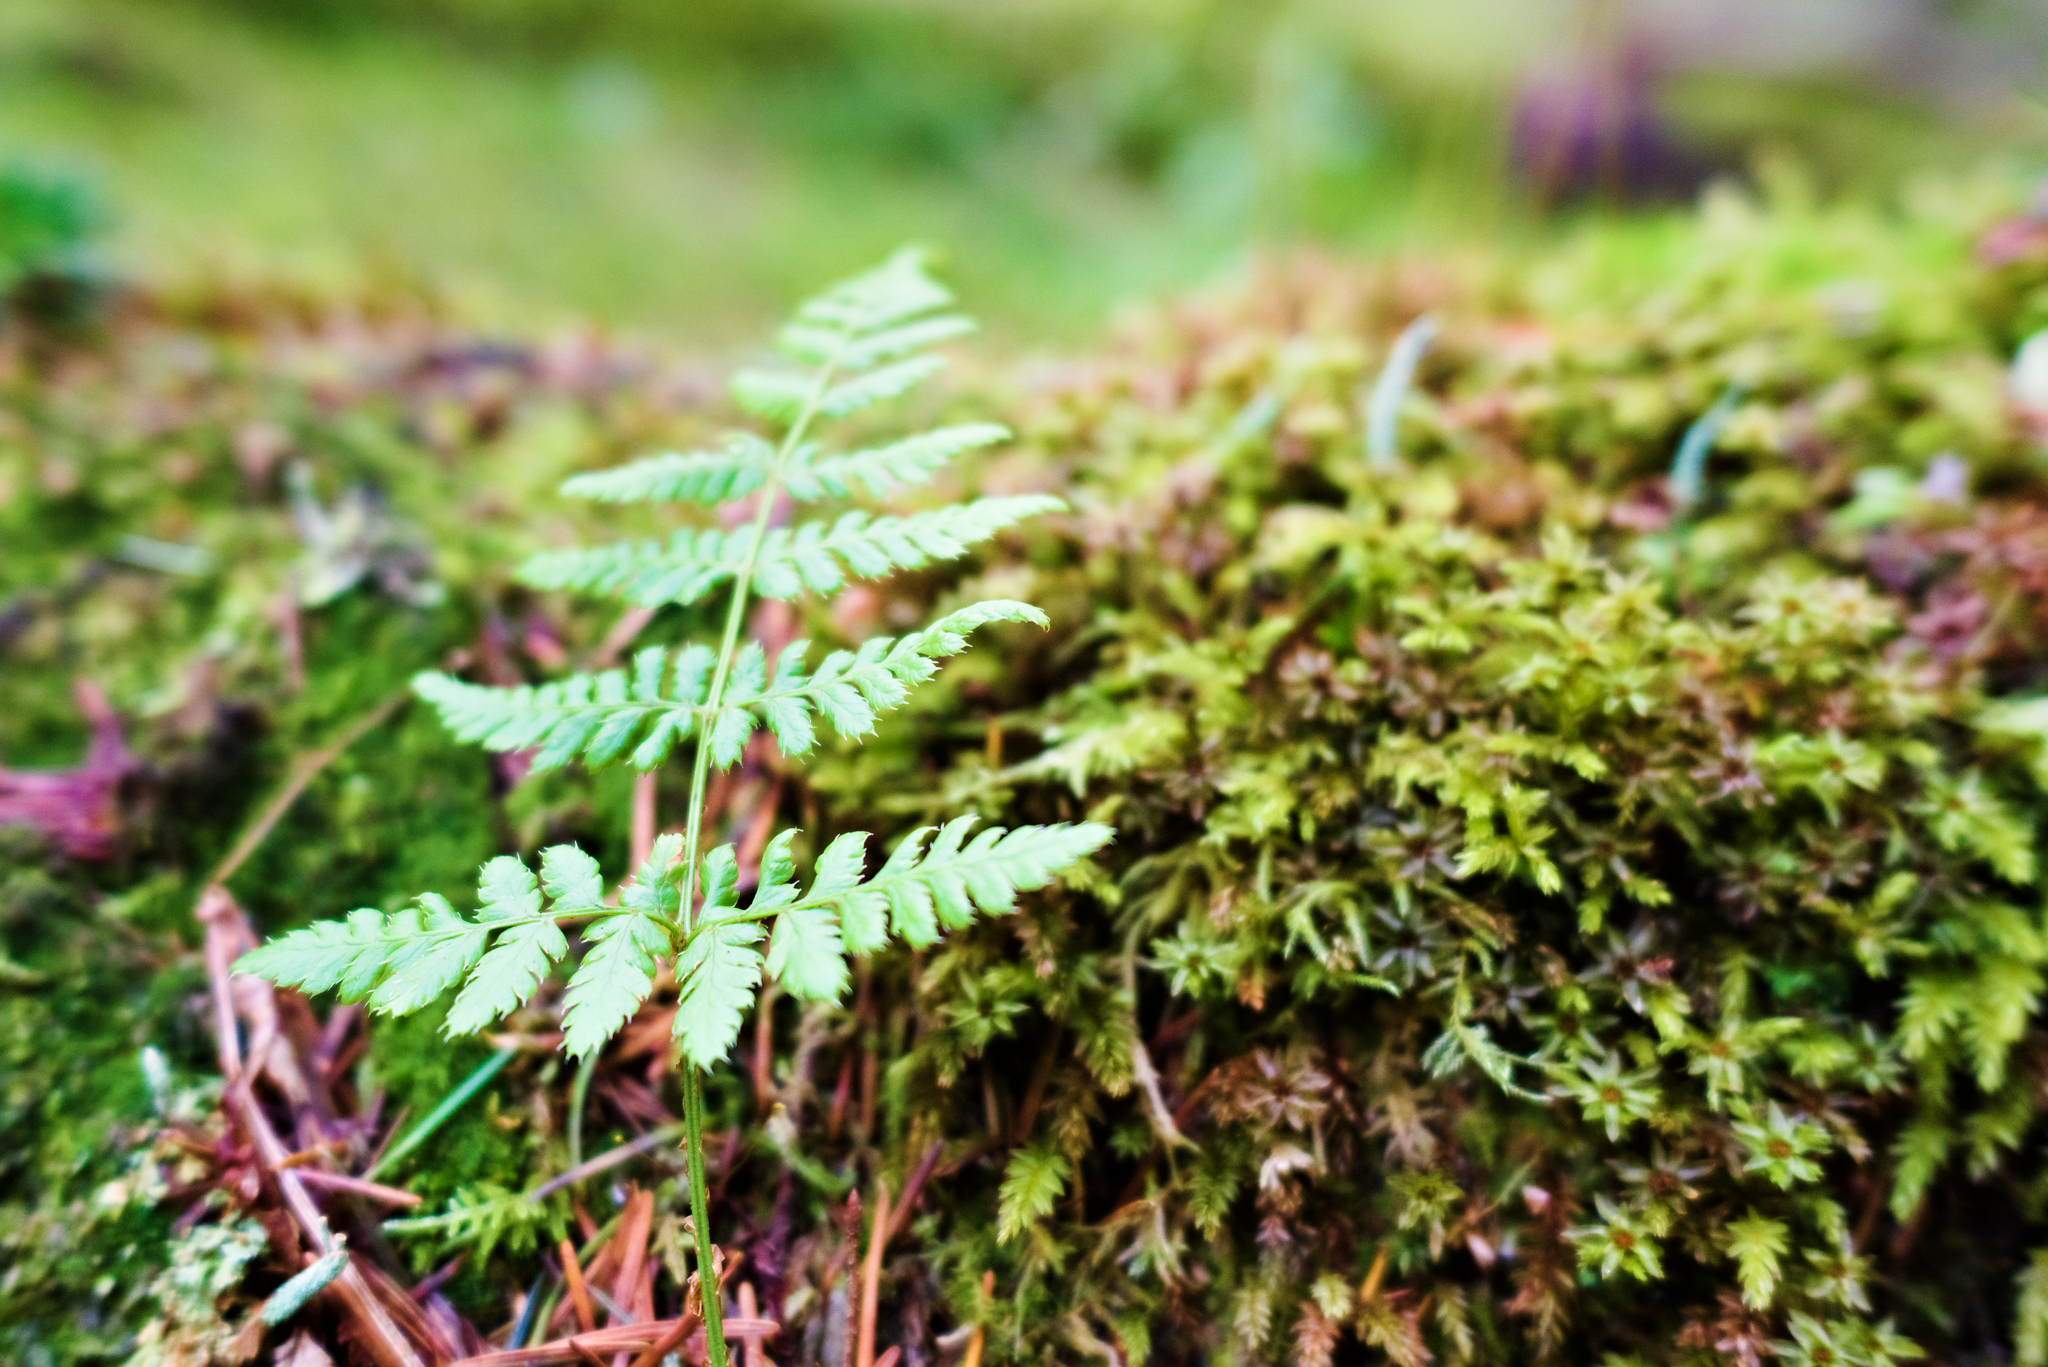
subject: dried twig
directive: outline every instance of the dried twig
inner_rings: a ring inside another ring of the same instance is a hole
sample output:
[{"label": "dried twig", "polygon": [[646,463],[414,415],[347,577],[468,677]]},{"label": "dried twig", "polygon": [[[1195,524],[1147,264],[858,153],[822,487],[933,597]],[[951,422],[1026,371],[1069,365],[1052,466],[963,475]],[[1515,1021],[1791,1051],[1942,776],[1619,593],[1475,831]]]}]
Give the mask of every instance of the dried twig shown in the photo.
[{"label": "dried twig", "polygon": [[1028,1082],[1023,1101],[1014,1116],[1011,1131],[1012,1145],[1022,1145],[1028,1140],[1034,1128],[1057,1055],[1057,1048],[1063,1033],[1061,1023],[1055,1019],[1051,1024]]},{"label": "dried twig", "polygon": [[[231,1080],[222,1104],[251,1141],[260,1162],[276,1183],[286,1207],[306,1240],[322,1255],[337,1247],[323,1215],[307,1190],[302,1171],[279,1167],[291,1154],[273,1128],[243,1074],[228,968],[254,939],[234,898],[216,884],[203,893],[197,913],[206,930],[205,954],[217,1010],[217,1041],[223,1072]],[[421,1357],[377,1298],[352,1255],[348,1266],[323,1294],[333,1294],[356,1323],[364,1350],[382,1367],[425,1367]],[[247,979],[266,997],[272,990],[268,983]]]},{"label": "dried twig", "polygon": [[300,1166],[294,1169],[302,1180],[314,1186],[355,1195],[389,1206],[411,1208],[420,1205],[424,1199],[419,1195],[360,1178],[328,1172],[320,1169]]},{"label": "dried twig", "polygon": [[295,757],[283,784],[245,828],[227,855],[221,860],[208,879],[209,888],[224,884],[259,846],[316,775],[355,742],[390,716],[410,695],[409,688],[393,694],[348,725],[324,745]]},{"label": "dried twig", "polygon": [[629,856],[629,867],[638,869],[645,861],[655,841],[657,822],[657,774],[652,770],[635,775],[632,797]]},{"label": "dried twig", "polygon": [[681,1122],[676,1122],[656,1129],[594,1157],[550,1179],[527,1193],[528,1200],[539,1202],[555,1191],[607,1170],[673,1140],[682,1130]]},{"label": "dried twig", "polygon": [[[744,1336],[744,1367],[770,1367],[760,1335]],[[750,1320],[758,1318],[758,1304],[753,1284],[749,1282],[740,1285],[737,1292],[738,1307],[741,1318]]]},{"label": "dried twig", "polygon": [[651,1230],[654,1205],[654,1192],[635,1188],[630,1193],[618,1233],[614,1237],[614,1245],[620,1249],[619,1268],[612,1285],[612,1298],[621,1308],[629,1308],[637,1294]]},{"label": "dried twig", "polygon": [[596,1327],[595,1314],[576,1251],[565,1235],[560,1241],[558,1252],[562,1262],[563,1277],[580,1330],[585,1333],[592,1332]]},{"label": "dried twig", "polygon": [[885,1243],[892,1242],[906,1229],[925,1186],[935,1171],[944,1146],[942,1140],[934,1139],[929,1144],[905,1186],[902,1196],[892,1210]]},{"label": "dried twig", "polygon": [[877,1181],[877,1190],[861,1284],[859,1318],[854,1367],[874,1367],[876,1326],[882,1258],[890,1233],[890,1194],[886,1183]]},{"label": "dried twig", "polygon": [[672,1328],[633,1359],[630,1367],[658,1367],[667,1355],[682,1346],[701,1321],[701,1316],[692,1310],[675,1321]]},{"label": "dried twig", "polygon": [[[980,1367],[985,1341],[985,1325],[977,1322],[969,1339],[961,1367]],[[994,1290],[994,1270],[984,1271],[981,1284],[982,1297],[984,1301],[992,1299]]]},{"label": "dried twig", "polygon": [[[597,1356],[618,1351],[633,1351],[663,1340],[679,1322],[670,1320],[632,1325],[614,1326],[528,1348],[484,1354],[459,1360],[450,1367],[538,1367],[582,1361],[582,1354]],[[777,1321],[733,1318],[725,1322],[733,1336],[773,1336],[781,1330]]]}]

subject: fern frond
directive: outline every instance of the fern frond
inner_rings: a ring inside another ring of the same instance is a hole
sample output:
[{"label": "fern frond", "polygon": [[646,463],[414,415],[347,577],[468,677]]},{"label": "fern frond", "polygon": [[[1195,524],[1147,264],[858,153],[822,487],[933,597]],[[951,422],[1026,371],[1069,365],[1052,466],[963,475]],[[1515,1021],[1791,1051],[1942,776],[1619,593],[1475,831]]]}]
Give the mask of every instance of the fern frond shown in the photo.
[{"label": "fern frond", "polygon": [[561,487],[562,494],[605,502],[690,501],[711,505],[740,498],[761,487],[773,463],[776,448],[756,434],[741,431],[728,434],[722,450],[709,452],[665,453],[606,470],[583,473],[570,477]]},{"label": "fern frond", "polygon": [[422,672],[413,681],[414,692],[436,708],[444,724],[458,737],[500,752],[537,748],[533,768],[551,770],[579,757],[594,768],[616,759],[639,738],[629,759],[638,769],[652,769],[664,759],[673,745],[694,732],[714,658],[709,648],[692,645],[671,655],[654,646],[636,653],[630,670],[612,670],[538,686],[494,687],[471,684],[439,672]]},{"label": "fern frond", "polygon": [[448,1037],[470,1034],[491,1025],[523,1004],[567,951],[567,941],[553,917],[603,910],[602,882],[595,859],[574,846],[555,846],[543,851],[542,886],[555,903],[552,915],[539,916],[539,900],[532,890],[532,876],[518,860],[502,856],[484,867],[483,884],[503,891],[501,895],[484,897],[480,920],[509,922],[451,1006],[443,1028]]},{"label": "fern frond", "polygon": [[564,1053],[579,1059],[598,1051],[651,994],[658,958],[669,951],[680,901],[682,839],[671,833],[658,839],[632,882],[621,890],[618,911],[587,926],[584,935],[593,945],[572,976],[564,997]]},{"label": "fern frond", "polygon": [[998,1242],[1007,1243],[1026,1228],[1052,1211],[1065,1187],[1069,1172],[1068,1160],[1047,1141],[1015,1150],[1010,1157],[999,1193],[998,1222]]},{"label": "fern frond", "polygon": [[[792,598],[806,589],[830,593],[851,577],[868,578],[959,557],[971,546],[1029,517],[1065,507],[1059,499],[1044,495],[981,498],[967,504],[899,516],[874,517],[856,510],[831,521],[768,530],[757,555],[750,588],[766,598]],[[691,602],[738,574],[748,559],[750,532],[709,529],[677,532],[669,541],[543,552],[530,558],[517,573],[521,581],[536,588],[607,591],[644,606]]]},{"label": "fern frond", "polygon": [[907,249],[877,269],[837,287],[803,305],[778,340],[782,352],[813,369],[810,373],[747,369],[735,375],[730,388],[735,402],[745,411],[780,424],[797,425],[808,411],[827,417],[841,417],[901,394],[944,366],[939,358],[914,353],[974,329],[970,320],[953,314],[931,315],[951,302],[951,295],[925,273],[922,253]]},{"label": "fern frond", "polygon": [[269,942],[239,959],[235,969],[315,993],[333,989],[346,1001],[367,1001],[376,1012],[402,1014],[417,1010],[459,984],[465,984],[443,1030],[451,1036],[479,1029],[521,1004],[568,946],[554,919],[602,910],[594,862],[574,847],[559,846],[543,853],[554,908],[546,911],[533,875],[516,857],[502,856],[484,865],[479,878],[479,911],[475,920],[463,918],[439,894],[422,894],[416,907],[389,914],[361,908],[342,921],[317,924]]},{"label": "fern frond", "polygon": [[841,835],[820,856],[810,892],[799,893],[790,852],[796,830],[782,832],[764,851],[759,887],[744,912],[735,905],[736,857],[730,845],[714,849],[703,862],[705,901],[676,964],[680,1000],[674,1028],[677,1043],[692,1061],[707,1068],[730,1054],[765,967],[758,946],[761,922],[774,920],[765,969],[793,994],[811,1000],[838,1000],[849,983],[845,954],[872,952],[886,941],[889,923],[912,945],[935,941],[938,925],[963,926],[979,911],[997,915],[1013,910],[1017,893],[1043,886],[1059,868],[1102,847],[1113,836],[1108,827],[1091,824],[989,829],[963,847],[975,817],[948,822],[925,849],[933,828],[911,833],[872,880],[861,880],[868,833]]},{"label": "fern frond", "polygon": [[784,489],[797,501],[814,501],[827,496],[846,497],[858,488],[875,497],[883,497],[895,487],[925,483],[950,460],[966,452],[1005,441],[1011,436],[1008,429],[996,424],[977,423],[941,428],[884,445],[848,453],[819,457],[804,449],[793,454],[782,476]]},{"label": "fern frond", "polygon": [[936,319],[923,317],[954,302],[952,294],[927,274],[924,253],[915,247],[899,251],[881,266],[842,283],[801,305],[796,316],[779,337],[779,347],[794,358],[815,365],[834,363],[847,370],[862,369],[971,329],[971,322],[951,315]]},{"label": "fern frond", "polygon": [[393,998],[413,997],[421,963],[446,964],[457,978],[480,958],[489,931],[460,917],[435,893],[421,896],[418,906],[387,915],[371,907],[354,910],[343,920],[319,923],[262,945],[237,961],[236,970],[315,993],[335,989],[345,1001],[370,1001],[379,1012],[393,1010],[380,991],[398,966],[410,964],[416,970],[405,985],[394,990]]},{"label": "fern frond", "polygon": [[677,531],[667,542],[651,541],[541,552],[530,557],[516,572],[517,579],[534,588],[610,592],[640,605],[690,604],[734,576],[745,555],[745,534],[715,529]]},{"label": "fern frond", "polygon": [[[672,1032],[678,1047],[694,1065],[707,1069],[728,1057],[760,981],[761,956],[755,945],[762,935],[757,923],[721,918],[720,913],[731,912],[737,881],[737,856],[732,846],[719,846],[704,857],[702,879],[706,897],[694,930],[675,962],[679,999]],[[767,885],[768,860],[764,855],[764,889]],[[788,842],[785,838],[780,845],[785,859]]]},{"label": "fern frond", "polygon": [[956,928],[969,924],[977,911],[996,916],[1013,910],[1018,893],[1045,886],[1058,870],[1102,848],[1114,837],[1113,829],[1095,822],[1014,828],[990,827],[962,846],[978,817],[962,816],[939,828],[925,827],[906,836],[873,879],[859,880],[868,834],[856,833],[838,837],[820,858],[814,887],[789,910],[828,907],[837,912],[840,932],[848,952],[865,955],[884,945],[889,929],[916,947],[935,942],[939,927]]},{"label": "fern frond", "polygon": [[801,905],[789,848],[797,831],[786,831],[769,844],[762,859],[760,884],[749,910],[755,914],[774,913],[775,921],[766,964],[768,973],[796,996],[811,1000],[839,1000],[849,981],[836,912],[829,905]]},{"label": "fern frond", "polygon": [[376,1011],[401,1014],[422,1008],[453,987],[461,987],[442,1029],[450,1037],[482,1029],[523,1004],[569,947],[557,920],[589,916],[583,935],[593,946],[571,980],[566,1021],[569,1053],[579,1054],[602,1044],[651,992],[655,955],[667,952],[679,902],[673,865],[680,850],[680,838],[665,835],[615,908],[604,905],[601,875],[594,859],[571,845],[544,850],[540,879],[515,856],[500,856],[484,865],[479,878],[479,910],[474,920],[459,916],[439,894],[422,894],[418,907],[387,915],[369,908],[283,936],[243,956],[235,968],[314,993],[334,988],[345,1001],[368,1001]]},{"label": "fern frond", "polygon": [[[759,659],[745,654],[737,665],[719,719],[748,711],[760,714],[786,755],[803,755],[815,746],[813,715],[820,712],[840,735],[853,738],[869,733],[877,716],[906,702],[911,688],[937,673],[935,661],[966,649],[968,632],[994,621],[1024,621],[1048,628],[1050,620],[1037,608],[1019,601],[993,600],[959,610],[926,629],[897,638],[873,638],[854,651],[834,651],[823,660],[815,674],[806,675],[804,661],[809,642],[794,642],[779,655],[772,681],[763,681]],[[718,730],[711,761],[722,766],[732,763],[753,728],[750,722],[736,738]]]}]

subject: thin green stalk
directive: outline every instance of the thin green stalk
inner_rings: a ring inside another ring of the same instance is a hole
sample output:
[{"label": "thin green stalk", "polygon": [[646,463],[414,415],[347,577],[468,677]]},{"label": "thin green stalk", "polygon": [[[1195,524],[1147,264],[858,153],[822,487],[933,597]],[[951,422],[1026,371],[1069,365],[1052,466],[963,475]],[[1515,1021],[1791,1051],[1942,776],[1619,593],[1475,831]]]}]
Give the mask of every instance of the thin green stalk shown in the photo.
[{"label": "thin green stalk", "polygon": [[[695,926],[695,892],[709,754],[706,736],[719,707],[735,653],[749,597],[749,589],[780,486],[783,464],[801,441],[817,411],[836,368],[836,358],[823,366],[804,407],[780,443],[763,482],[745,558],[737,571],[725,625],[697,731],[683,845],[685,867],[680,903],[685,942],[702,927]],[[706,1367],[729,1367],[714,1260],[704,1156],[704,1111],[702,1075],[693,1064],[683,1067],[685,1154],[695,1232],[701,1304],[706,1336]]]},{"label": "thin green stalk", "polygon": [[685,1066],[683,1078],[687,1177],[694,1220],[701,1311],[705,1327],[707,1367],[725,1367],[727,1352],[722,1321],[722,1305],[714,1263],[715,1246],[711,1238],[707,1180],[702,1138],[704,1114],[701,1071],[693,1066]]},{"label": "thin green stalk", "polygon": [[569,1166],[572,1170],[581,1167],[583,1160],[583,1124],[588,1092],[601,1051],[594,1051],[584,1059],[572,1084],[567,1121],[567,1140],[569,1152]]},{"label": "thin green stalk", "polygon": [[500,1049],[483,1063],[433,1110],[413,1131],[387,1151],[363,1175],[364,1180],[373,1180],[421,1145],[495,1076],[517,1054],[515,1049]]}]

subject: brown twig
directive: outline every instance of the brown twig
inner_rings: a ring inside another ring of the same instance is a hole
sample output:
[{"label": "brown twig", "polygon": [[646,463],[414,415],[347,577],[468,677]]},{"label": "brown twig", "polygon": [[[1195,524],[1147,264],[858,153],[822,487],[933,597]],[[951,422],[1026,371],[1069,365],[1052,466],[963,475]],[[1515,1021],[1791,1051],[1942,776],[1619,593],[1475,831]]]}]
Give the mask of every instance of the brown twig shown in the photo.
[{"label": "brown twig", "polygon": [[[985,1342],[985,1325],[977,1322],[972,1332],[963,1358],[962,1367],[980,1367]],[[986,1270],[980,1281],[983,1301],[992,1300],[994,1289],[994,1270]]]},{"label": "brown twig", "polygon": [[393,694],[350,723],[324,745],[294,757],[285,782],[244,829],[234,845],[209,876],[207,887],[222,886],[256,850],[317,774],[335,760],[357,740],[388,718],[410,695],[410,688]]},{"label": "brown twig", "polygon": [[890,1193],[886,1183],[878,1181],[866,1257],[862,1273],[858,1332],[854,1367],[874,1367],[876,1327],[882,1259],[889,1235]]},{"label": "brown twig", "polygon": [[420,1205],[423,1200],[421,1196],[382,1184],[351,1176],[327,1172],[319,1169],[301,1167],[294,1169],[302,1181],[314,1186],[358,1196],[389,1206],[411,1208]]},{"label": "brown twig", "polygon": [[622,1309],[629,1309],[637,1295],[651,1228],[654,1204],[654,1192],[635,1188],[630,1193],[618,1233],[614,1237],[614,1243],[620,1249],[619,1270],[612,1284],[612,1299]]},{"label": "brown twig", "polygon": [[691,1311],[678,1318],[670,1329],[632,1360],[631,1367],[657,1367],[667,1355],[682,1346],[696,1328],[701,1316],[698,1312]]},{"label": "brown twig", "polygon": [[539,1202],[555,1191],[617,1166],[640,1154],[650,1151],[675,1138],[682,1130],[679,1122],[652,1130],[630,1141],[587,1160],[540,1185],[528,1193],[528,1200]]},{"label": "brown twig", "polygon": [[[205,954],[217,1010],[217,1043],[224,1075],[231,1079],[222,1103],[249,1139],[260,1163],[276,1184],[285,1205],[306,1241],[321,1254],[336,1247],[325,1218],[307,1190],[302,1172],[278,1166],[291,1155],[255,1097],[251,1079],[244,1079],[228,969],[254,938],[233,897],[216,883],[203,894],[196,913],[206,929]],[[364,1351],[382,1367],[426,1367],[421,1358],[374,1293],[353,1257],[328,1290],[357,1322]],[[268,993],[269,984],[247,979]]]},{"label": "brown twig", "polygon": [[595,1330],[595,1314],[576,1251],[566,1235],[560,1241],[558,1251],[562,1264],[563,1277],[580,1330],[586,1334]]},{"label": "brown twig", "polygon": [[600,644],[589,665],[591,670],[602,670],[612,667],[620,656],[657,613],[655,608],[635,606],[624,612]]},{"label": "brown twig", "polygon": [[[744,1354],[744,1367],[769,1367],[760,1336],[748,1336],[743,1340]],[[741,1318],[753,1319],[758,1317],[758,1305],[754,1286],[751,1282],[741,1284],[738,1289],[737,1300]]]},{"label": "brown twig", "polygon": [[1384,1276],[1388,1262],[1388,1248],[1383,1243],[1378,1249],[1359,1293],[1359,1299],[1363,1302],[1371,1302],[1377,1298]]},{"label": "brown twig", "polygon": [[[583,1360],[578,1350],[596,1356],[619,1351],[632,1351],[662,1340],[675,1326],[678,1321],[660,1321],[649,1323],[610,1327],[527,1348],[489,1353],[459,1360],[449,1367],[541,1367]],[[731,1337],[778,1335],[781,1327],[776,1321],[729,1318],[725,1323]]]},{"label": "brown twig", "polygon": [[1058,1045],[1063,1032],[1060,1021],[1053,1021],[1029,1079],[1023,1100],[1013,1119],[1011,1131],[1012,1145],[1022,1145],[1029,1139],[1035,1124],[1056,1059]]},{"label": "brown twig", "polygon": [[645,862],[654,843],[657,824],[657,771],[646,771],[635,776],[632,797],[629,854],[630,867],[637,869]]},{"label": "brown twig", "polygon": [[925,1186],[935,1171],[943,1148],[943,1141],[935,1138],[929,1144],[905,1186],[901,1199],[897,1201],[892,1211],[885,1243],[892,1242],[906,1229]]}]

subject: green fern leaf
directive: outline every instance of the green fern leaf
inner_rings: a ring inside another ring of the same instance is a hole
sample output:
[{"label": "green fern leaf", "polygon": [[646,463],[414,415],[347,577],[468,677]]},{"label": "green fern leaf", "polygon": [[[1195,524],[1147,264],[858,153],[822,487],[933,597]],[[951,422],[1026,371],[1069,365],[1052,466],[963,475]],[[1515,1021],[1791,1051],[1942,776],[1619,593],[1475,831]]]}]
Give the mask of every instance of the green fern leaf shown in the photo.
[{"label": "green fern leaf", "polygon": [[751,921],[725,919],[723,914],[732,912],[738,867],[733,846],[721,846],[704,856],[702,878],[706,896],[695,929],[675,962],[679,1001],[673,1027],[674,1039],[685,1056],[696,1066],[709,1069],[729,1056],[760,981],[761,956],[756,946],[762,931]]},{"label": "green fern leaf", "polygon": [[814,501],[828,496],[845,497],[858,490],[880,498],[896,487],[924,483],[948,462],[967,451],[1006,441],[1011,435],[1008,429],[996,424],[980,423],[941,428],[878,447],[815,459],[806,450],[795,453],[783,475],[783,487],[798,501]]},{"label": "green fern leaf", "polygon": [[828,417],[844,417],[886,400],[899,396],[944,368],[944,361],[938,357],[914,356],[888,364],[832,385],[825,391],[818,404],[818,411]]},{"label": "green fern leaf", "polygon": [[543,852],[542,886],[555,903],[554,914],[542,918],[532,875],[519,860],[503,856],[486,864],[479,879],[481,920],[512,922],[478,964],[444,1020],[443,1034],[450,1038],[470,1034],[489,1026],[522,1005],[567,952],[567,940],[552,917],[603,908],[602,883],[595,860],[574,846],[553,846]]},{"label": "green fern leaf", "polygon": [[878,896],[864,897],[855,894],[865,869],[868,832],[852,832],[837,837],[819,857],[815,866],[812,887],[806,902],[834,910],[845,950],[854,954],[869,954],[883,947],[887,941],[886,902]]},{"label": "green fern leaf", "polygon": [[993,916],[1013,911],[1017,894],[1044,886],[1058,870],[1102,848],[1114,837],[1111,828],[1094,823],[985,829],[970,845],[961,843],[979,818],[966,815],[947,823],[925,847],[935,828],[916,830],[903,840],[874,878],[857,884],[845,881],[863,850],[866,835],[840,837],[820,860],[819,877],[811,892],[797,906],[831,906],[838,911],[846,946],[854,953],[868,953],[881,944],[880,925],[885,910],[894,932],[912,945],[927,945],[937,940],[939,926],[956,927],[970,923],[977,909]]},{"label": "green fern leaf", "polygon": [[1893,1216],[1902,1223],[1912,1218],[1928,1188],[1947,1160],[1954,1145],[1954,1135],[1937,1114],[1922,1114],[1907,1123],[1893,1144],[1894,1176],[1889,1208]]},{"label": "green fern leaf", "polygon": [[775,448],[755,433],[735,432],[728,435],[723,449],[709,452],[665,453],[606,470],[581,473],[570,478],[561,487],[562,494],[604,502],[690,501],[710,505],[741,498],[761,487],[774,460]]},{"label": "green fern leaf", "polygon": [[681,838],[671,834],[659,838],[632,882],[621,891],[619,912],[592,923],[584,932],[592,946],[573,975],[564,996],[564,1052],[582,1059],[600,1049],[651,994],[658,957],[670,951],[679,896]]},{"label": "green fern leaf", "polygon": [[[804,755],[814,746],[813,711],[821,712],[840,734],[852,739],[870,732],[878,714],[906,703],[910,689],[938,672],[932,661],[964,650],[971,630],[994,621],[1021,621],[1049,627],[1049,619],[1037,608],[1018,602],[997,599],[959,610],[925,630],[897,638],[872,638],[856,651],[833,651],[810,676],[803,671],[808,642],[791,643],[778,658],[773,684],[765,684],[757,671],[741,679],[737,666],[719,726],[741,709],[758,710],[786,755]],[[718,748],[714,745],[713,762],[725,763]]]},{"label": "green fern leaf", "polygon": [[460,917],[445,900],[431,893],[419,898],[420,911],[402,911],[391,917],[391,928],[406,934],[408,939],[389,956],[378,983],[368,1000],[374,1012],[405,1015],[430,1003],[458,983],[482,955],[489,931]]},{"label": "green fern leaf", "polygon": [[408,908],[390,915],[368,908],[355,910],[343,920],[320,923],[273,940],[241,957],[235,970],[314,993],[335,989],[345,1001],[369,1001],[377,1011],[399,1012],[415,1009],[461,979],[483,952],[488,930],[458,916],[439,895],[429,894],[421,899],[423,909]]},{"label": "green fern leaf", "polygon": [[837,1001],[849,983],[837,912],[831,905],[799,905],[790,850],[796,831],[788,830],[771,842],[763,855],[759,887],[749,909],[751,914],[776,913],[766,964],[766,971],[794,995],[807,999]]},{"label": "green fern leaf", "polygon": [[414,692],[435,707],[445,725],[458,737],[500,752],[536,749],[533,767],[544,772],[579,758],[594,768],[612,762],[640,737],[629,759],[638,769],[652,768],[695,729],[712,662],[712,653],[704,646],[689,646],[670,657],[657,646],[637,653],[631,669],[577,676],[547,685],[504,688],[476,685],[436,672],[422,672],[413,681]]},{"label": "green fern leaf", "polygon": [[753,578],[753,590],[769,598],[791,598],[808,589],[822,593],[838,589],[848,577],[875,578],[897,569],[912,569],[961,556],[973,545],[1031,516],[1064,508],[1062,501],[1046,495],[983,498],[970,503],[902,516],[871,517],[862,511],[848,512],[831,524],[817,523],[770,531],[764,540]]},{"label": "green fern leaf", "polygon": [[914,340],[908,345],[885,341],[891,331],[901,331],[914,320],[952,303],[952,295],[925,272],[923,252],[911,247],[898,252],[881,266],[836,286],[800,306],[795,320],[781,333],[782,350],[812,364],[838,363],[854,369],[926,343]]},{"label": "green fern leaf", "polygon": [[[830,593],[851,577],[869,578],[959,557],[973,545],[1029,517],[1065,507],[1060,500],[1044,495],[983,498],[968,504],[895,517],[850,512],[831,522],[768,530],[757,555],[751,588],[765,597],[790,599],[806,589]],[[713,529],[677,532],[668,543],[653,542],[544,552],[531,557],[517,573],[521,581],[536,588],[614,592],[642,606],[691,603],[737,574],[747,560],[748,534]]]},{"label": "green fern leaf", "polygon": [[818,384],[813,377],[793,373],[749,369],[736,372],[729,385],[729,391],[736,405],[749,414],[786,427],[796,423],[813,400]]},{"label": "green fern leaf", "polygon": [[[424,931],[391,957],[384,978],[371,999],[374,1010],[404,1015],[424,1006],[458,984],[479,961],[490,932],[488,924],[473,924],[460,918],[440,895],[429,893],[417,899],[425,913]],[[530,922],[541,916],[541,899],[530,872],[516,858],[502,857],[489,861],[479,873],[480,921]],[[452,944],[435,931],[458,937]]]},{"label": "green fern leaf", "polygon": [[745,536],[716,529],[694,531],[687,529],[676,532],[667,543],[653,541],[542,552],[531,557],[517,570],[516,578],[532,587],[614,593],[638,604],[692,603],[733,576],[745,557]]}]

